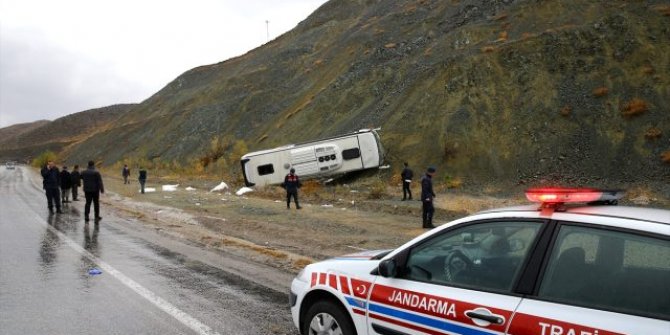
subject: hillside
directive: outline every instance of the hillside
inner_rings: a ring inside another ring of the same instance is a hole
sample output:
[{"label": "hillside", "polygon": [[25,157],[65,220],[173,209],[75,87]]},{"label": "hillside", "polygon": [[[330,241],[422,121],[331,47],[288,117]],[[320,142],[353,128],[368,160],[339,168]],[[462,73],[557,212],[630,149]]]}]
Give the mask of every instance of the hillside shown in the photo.
[{"label": "hillside", "polygon": [[[191,69],[118,119],[117,123],[69,150],[71,158],[79,160],[94,156],[108,164],[130,157],[186,162],[207,156],[213,138],[243,139],[251,151],[371,127],[382,127],[382,138],[392,164],[407,159],[414,167],[437,165],[442,175],[463,178],[466,183],[510,182],[531,184],[545,182],[608,184],[644,182],[653,185],[670,180],[670,34],[670,5],[665,1],[600,1],[580,0],[550,1],[426,0],[410,1],[390,0],[382,1],[330,0],[290,32],[242,56],[224,62]],[[228,162],[230,169],[238,169],[237,162]]]},{"label": "hillside", "polygon": [[[72,114],[57,119],[53,121],[41,121],[30,123],[31,127],[22,127],[23,131],[7,137],[0,137],[0,157],[9,158],[24,161],[39,154],[44,151],[49,150],[56,152],[63,152],[66,157],[69,145],[86,140],[91,134],[108,128],[124,113],[128,112],[136,104],[120,104],[111,106],[93,109]],[[1,135],[20,125],[16,125],[0,129]]]},{"label": "hillside", "polygon": [[33,122],[17,124],[2,128],[0,128],[0,147],[5,148],[13,144],[19,136],[25,133],[30,132],[51,122],[52,121],[46,120],[39,120]]}]

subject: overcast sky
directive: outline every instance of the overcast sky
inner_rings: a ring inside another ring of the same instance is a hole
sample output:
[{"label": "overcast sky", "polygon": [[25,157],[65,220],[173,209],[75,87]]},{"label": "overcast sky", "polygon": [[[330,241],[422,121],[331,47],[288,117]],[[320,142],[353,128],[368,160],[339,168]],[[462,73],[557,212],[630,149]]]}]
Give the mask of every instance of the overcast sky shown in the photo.
[{"label": "overcast sky", "polygon": [[216,63],[244,53],[267,42],[266,21],[267,19],[270,40],[293,28],[327,0],[26,0],[0,0],[0,127],[43,119],[52,120],[65,115],[89,109],[120,103],[137,103],[147,98],[183,72],[200,65]]}]

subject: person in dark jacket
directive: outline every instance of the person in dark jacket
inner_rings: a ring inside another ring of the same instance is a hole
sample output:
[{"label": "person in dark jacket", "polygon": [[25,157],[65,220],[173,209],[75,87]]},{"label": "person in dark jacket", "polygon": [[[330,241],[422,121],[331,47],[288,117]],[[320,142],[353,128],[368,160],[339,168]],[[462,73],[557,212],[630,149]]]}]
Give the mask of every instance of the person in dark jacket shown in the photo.
[{"label": "person in dark jacket", "polygon": [[435,228],[432,222],[434,211],[434,206],[433,202],[434,200],[435,194],[433,190],[432,178],[437,170],[433,167],[428,167],[426,174],[422,177],[421,182],[422,190],[421,195],[423,214],[422,212],[423,224],[423,228]]},{"label": "person in dark jacket", "polygon": [[124,165],[122,172],[122,175],[124,180],[124,184],[128,184],[129,183],[128,178],[130,175],[130,170],[127,165]]},{"label": "person in dark jacket", "polygon": [[94,206],[95,221],[97,222],[101,220],[99,205],[99,195],[104,193],[103,181],[99,172],[95,170],[95,163],[89,160],[87,169],[80,174],[83,181],[83,189],[86,199],[84,217],[85,215],[85,221],[88,223],[91,204],[92,201]]},{"label": "person in dark jacket", "polygon": [[72,187],[72,200],[74,201],[78,201],[78,189],[81,185],[81,176],[79,170],[79,166],[75,164],[73,170],[70,174],[71,183]]},{"label": "person in dark jacket", "polygon": [[404,161],[404,168],[401,173],[401,177],[403,184],[403,196],[402,201],[408,200],[412,200],[412,196],[410,187],[413,176],[413,171],[408,167],[408,163]]},{"label": "person in dark jacket", "polygon": [[67,166],[63,166],[61,171],[60,174],[60,185],[62,197],[62,204],[69,203],[69,198],[70,188],[72,187],[71,180],[71,175],[67,168]]},{"label": "person in dark jacket", "polygon": [[57,214],[58,213],[62,213],[61,209],[60,192],[60,176],[58,168],[55,166],[53,161],[48,161],[46,165],[41,169],[41,174],[43,178],[43,188],[46,194],[49,212],[53,214],[54,204],[55,204]]},{"label": "person in dark jacket", "polygon": [[141,193],[144,194],[145,192],[145,185],[147,178],[147,171],[142,167],[140,167],[139,174],[139,178],[138,178],[141,188]]},{"label": "person in dark jacket", "polygon": [[290,209],[290,205],[291,197],[293,197],[297,209],[301,209],[298,200],[298,190],[301,186],[301,181],[300,183],[299,178],[295,173],[295,169],[291,167],[290,173],[286,175],[282,187],[286,189],[287,195],[287,209]]}]

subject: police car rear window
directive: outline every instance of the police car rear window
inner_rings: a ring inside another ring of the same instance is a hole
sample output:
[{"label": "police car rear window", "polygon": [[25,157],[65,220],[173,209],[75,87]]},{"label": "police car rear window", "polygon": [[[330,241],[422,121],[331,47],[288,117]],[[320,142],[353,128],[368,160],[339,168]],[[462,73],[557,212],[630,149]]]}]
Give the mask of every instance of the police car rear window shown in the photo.
[{"label": "police car rear window", "polygon": [[539,297],[577,305],[663,319],[670,319],[670,240],[638,235],[631,233],[565,225],[561,229],[540,288]]}]

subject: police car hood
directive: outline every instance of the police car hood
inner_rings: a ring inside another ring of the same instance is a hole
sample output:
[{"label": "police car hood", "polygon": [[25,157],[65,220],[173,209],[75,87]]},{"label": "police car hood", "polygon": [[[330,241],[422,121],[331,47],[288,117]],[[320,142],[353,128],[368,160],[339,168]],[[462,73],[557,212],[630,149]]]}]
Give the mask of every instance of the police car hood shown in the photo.
[{"label": "police car hood", "polygon": [[345,260],[379,260],[392,251],[392,249],[384,249],[382,250],[368,250],[350,254],[345,255],[336,257],[329,260],[340,260],[338,261]]}]

